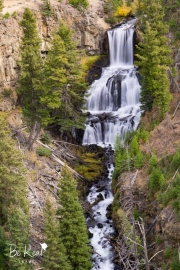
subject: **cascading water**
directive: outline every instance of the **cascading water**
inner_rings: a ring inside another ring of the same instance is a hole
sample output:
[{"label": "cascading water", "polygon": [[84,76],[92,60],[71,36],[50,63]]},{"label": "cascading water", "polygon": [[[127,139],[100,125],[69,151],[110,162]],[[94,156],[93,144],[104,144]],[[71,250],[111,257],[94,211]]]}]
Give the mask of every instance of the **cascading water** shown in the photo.
[{"label": "cascading water", "polygon": [[[136,70],[133,64],[133,45],[134,25],[135,19],[117,28],[109,30],[108,32],[110,55],[110,67],[103,68],[101,78],[93,83],[88,92],[87,105],[88,116],[83,141],[83,145],[97,144],[104,147],[113,146],[117,132],[123,140],[126,132],[137,129],[140,119],[140,102],[139,104],[140,86],[136,74]],[[91,243],[94,249],[94,253],[92,257],[94,264],[93,270],[97,269],[102,270],[114,270],[115,267],[112,261],[113,257],[113,252],[107,236],[113,235],[114,231],[113,225],[111,220],[107,219],[107,209],[113,200],[111,189],[111,173],[114,167],[109,163],[109,177],[103,182],[104,188],[101,193],[95,186],[91,188],[87,199],[91,203],[93,203],[99,195],[103,196],[103,200],[93,207],[92,206],[94,222],[92,227],[91,225],[90,216],[87,220],[87,224],[90,232],[92,234]]]}]

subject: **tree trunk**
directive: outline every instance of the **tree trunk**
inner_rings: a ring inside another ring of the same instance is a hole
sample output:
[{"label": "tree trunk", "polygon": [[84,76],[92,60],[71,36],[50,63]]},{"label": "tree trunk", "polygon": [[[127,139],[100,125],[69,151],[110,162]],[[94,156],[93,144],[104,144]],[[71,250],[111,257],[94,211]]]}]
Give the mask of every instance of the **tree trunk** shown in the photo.
[{"label": "tree trunk", "polygon": [[33,137],[36,127],[37,122],[36,121],[31,125],[30,129],[30,133],[29,136],[27,140],[27,145],[29,145]]},{"label": "tree trunk", "polygon": [[34,131],[35,134],[34,134],[34,138],[32,138],[33,136],[31,138],[31,142],[30,140],[27,148],[29,149],[27,150],[31,150],[33,146],[33,145],[37,139],[41,130],[41,126],[39,122],[38,124],[36,121],[36,132]]},{"label": "tree trunk", "polygon": [[143,240],[144,252],[145,262],[145,266],[146,270],[150,270],[148,256],[147,252],[146,237],[145,230],[144,226],[143,219],[141,219],[141,223],[142,233]]}]

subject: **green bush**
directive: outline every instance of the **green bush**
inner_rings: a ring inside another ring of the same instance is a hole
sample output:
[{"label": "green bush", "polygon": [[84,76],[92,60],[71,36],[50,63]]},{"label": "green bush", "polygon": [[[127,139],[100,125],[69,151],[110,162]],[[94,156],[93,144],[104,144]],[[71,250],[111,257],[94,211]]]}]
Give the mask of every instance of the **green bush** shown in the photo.
[{"label": "green bush", "polygon": [[120,196],[119,192],[117,192],[114,197],[113,204],[112,202],[113,212],[117,212],[117,211],[120,207],[121,206],[120,201]]},{"label": "green bush", "polygon": [[171,258],[172,254],[172,249],[173,248],[169,247],[167,248],[166,249],[164,255],[166,259],[167,259]]},{"label": "green bush", "polygon": [[178,254],[175,259],[171,265],[170,270],[180,270],[180,264]]},{"label": "green bush", "polygon": [[8,12],[4,14],[3,17],[3,18],[7,19],[11,16],[10,15]]},{"label": "green bush", "polygon": [[46,131],[45,131],[41,138],[41,141],[45,144],[50,144],[51,142],[50,136],[48,132]]},{"label": "green bush", "polygon": [[2,90],[2,95],[5,97],[10,97],[10,96],[12,92],[12,90],[10,89],[4,88],[3,92]]},{"label": "green bush", "polygon": [[137,221],[141,220],[140,219],[140,214],[137,208],[134,208],[134,212],[133,210],[134,214],[134,219]]},{"label": "green bush", "polygon": [[153,170],[148,183],[148,186],[151,192],[153,192],[157,191],[162,187],[165,182],[165,180],[164,176],[161,171],[161,170],[157,168],[153,168]]},{"label": "green bush", "polygon": [[177,170],[177,169],[180,165],[180,154],[179,149],[175,154],[172,161],[172,169]]},{"label": "green bush", "polygon": [[55,15],[54,14],[52,7],[49,0],[41,0],[43,1],[42,14],[43,16],[48,17]]},{"label": "green bush", "polygon": [[49,157],[51,154],[51,150],[46,148],[40,147],[39,148],[38,147],[36,151],[39,156],[44,156]]},{"label": "green bush", "polygon": [[76,7],[80,6],[81,5],[85,8],[89,7],[88,6],[88,1],[86,0],[69,0],[69,3]]},{"label": "green bush", "polygon": [[12,16],[15,20],[17,17],[17,12],[15,10],[12,14]]},{"label": "green bush", "polygon": [[142,152],[139,150],[135,157],[134,161],[134,165],[137,169],[141,169],[142,168],[144,164],[144,160]]},{"label": "green bush", "polygon": [[135,156],[139,151],[139,148],[138,139],[136,135],[135,134],[130,144],[130,154],[131,156]]},{"label": "green bush", "polygon": [[160,235],[157,235],[156,240],[155,239],[156,244],[161,244],[162,243],[162,239]]},{"label": "green bush", "polygon": [[137,132],[138,140],[140,139],[144,142],[147,142],[149,138],[150,134],[147,130],[146,131],[144,127],[141,127],[140,130],[139,128]]}]

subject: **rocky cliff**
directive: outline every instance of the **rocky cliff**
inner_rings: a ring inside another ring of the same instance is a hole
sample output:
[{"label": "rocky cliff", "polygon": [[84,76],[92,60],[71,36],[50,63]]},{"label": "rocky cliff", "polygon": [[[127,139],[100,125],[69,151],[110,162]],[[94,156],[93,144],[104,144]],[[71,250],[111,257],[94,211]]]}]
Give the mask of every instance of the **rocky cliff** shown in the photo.
[{"label": "rocky cliff", "polygon": [[74,39],[77,43],[77,47],[85,50],[88,55],[96,55],[105,53],[107,49],[105,45],[105,31],[109,26],[103,20],[103,1],[97,1],[96,5],[90,5],[87,11],[82,8],[81,11],[70,5],[67,1],[63,0],[61,3],[56,0],[51,1],[55,16],[43,18],[41,14],[42,6],[42,1],[38,0],[33,2],[28,1],[24,1],[24,3],[20,3],[14,0],[15,1],[5,1],[5,6],[3,10],[4,15],[8,12],[11,15],[8,19],[4,18],[0,21],[0,37],[1,35],[0,44],[0,87],[9,88],[15,87],[18,76],[18,65],[17,63],[22,32],[18,22],[21,20],[24,8],[29,7],[36,15],[38,23],[39,34],[42,39],[42,48],[41,50],[42,56],[46,54],[50,45],[51,37],[52,33],[56,28],[60,19],[64,20],[70,28],[74,30]]}]

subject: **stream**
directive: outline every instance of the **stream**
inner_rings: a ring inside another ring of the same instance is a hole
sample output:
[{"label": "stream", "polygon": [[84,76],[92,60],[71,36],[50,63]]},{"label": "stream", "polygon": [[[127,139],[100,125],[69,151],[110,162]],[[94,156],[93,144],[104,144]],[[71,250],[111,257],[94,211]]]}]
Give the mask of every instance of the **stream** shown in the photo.
[{"label": "stream", "polygon": [[113,200],[113,195],[111,189],[111,182],[113,169],[113,144],[118,133],[123,141],[123,139],[126,133],[137,129],[141,116],[139,99],[140,95],[140,85],[136,74],[137,72],[133,62],[134,58],[133,45],[134,27],[135,19],[108,31],[109,48],[110,58],[110,66],[102,69],[102,73],[100,79],[93,82],[88,92],[87,104],[86,104],[88,115],[86,122],[86,128],[83,139],[83,145],[87,145],[96,144],[105,148],[105,153],[108,173],[108,177],[102,178],[98,185],[92,186],[87,197],[88,202],[91,204],[101,195],[102,200],[96,205],[92,207],[93,217],[87,217],[87,223],[91,236],[90,242],[93,248],[93,254],[92,256],[93,266],[92,270],[111,270],[118,269],[113,262],[114,254],[110,241],[115,233],[113,223],[108,214]]}]

